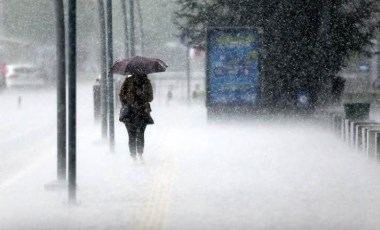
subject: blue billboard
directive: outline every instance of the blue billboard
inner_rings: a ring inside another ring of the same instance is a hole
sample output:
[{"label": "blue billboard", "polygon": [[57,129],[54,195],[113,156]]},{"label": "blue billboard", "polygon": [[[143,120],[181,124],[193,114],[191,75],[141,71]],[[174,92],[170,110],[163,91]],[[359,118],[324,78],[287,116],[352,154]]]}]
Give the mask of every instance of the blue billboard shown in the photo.
[{"label": "blue billboard", "polygon": [[207,106],[218,105],[248,105],[253,106],[258,105],[259,101],[260,86],[259,57],[260,39],[258,30],[250,28],[213,28],[208,30],[207,35]]}]

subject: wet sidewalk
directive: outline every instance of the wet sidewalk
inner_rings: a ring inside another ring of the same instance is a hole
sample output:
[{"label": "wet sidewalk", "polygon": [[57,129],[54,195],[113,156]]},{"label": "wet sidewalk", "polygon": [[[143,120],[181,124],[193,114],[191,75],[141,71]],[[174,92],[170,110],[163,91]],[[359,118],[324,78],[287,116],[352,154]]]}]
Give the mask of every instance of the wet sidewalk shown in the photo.
[{"label": "wet sidewalk", "polygon": [[380,212],[380,165],[351,150],[331,133],[309,122],[295,121],[275,121],[207,124],[205,110],[202,106],[155,107],[153,116],[156,124],[147,128],[146,137],[145,164],[135,163],[128,156],[127,134],[122,124],[116,122],[116,146],[114,154],[110,152],[108,145],[100,140],[100,127],[85,116],[79,121],[78,134],[78,181],[77,206],[67,205],[67,191],[44,191],[44,185],[55,179],[55,142],[47,142],[40,151],[46,151],[35,163],[11,179],[0,185],[0,229],[375,229],[380,228],[380,220],[376,217]]}]

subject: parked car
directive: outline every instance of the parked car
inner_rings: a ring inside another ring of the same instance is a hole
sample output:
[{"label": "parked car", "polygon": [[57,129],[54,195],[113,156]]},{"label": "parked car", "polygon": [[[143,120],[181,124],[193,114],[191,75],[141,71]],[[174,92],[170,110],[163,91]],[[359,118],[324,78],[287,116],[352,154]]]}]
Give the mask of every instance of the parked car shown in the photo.
[{"label": "parked car", "polygon": [[30,86],[41,86],[45,85],[49,83],[48,77],[45,71],[42,69],[34,65],[24,64],[17,64],[13,65],[7,65],[6,68],[6,85],[7,87]]},{"label": "parked car", "polygon": [[5,78],[6,72],[6,66],[2,51],[0,48],[0,91],[6,87],[6,82]]},{"label": "parked car", "polygon": [[0,91],[6,88],[6,66],[5,64],[1,64],[0,67]]}]

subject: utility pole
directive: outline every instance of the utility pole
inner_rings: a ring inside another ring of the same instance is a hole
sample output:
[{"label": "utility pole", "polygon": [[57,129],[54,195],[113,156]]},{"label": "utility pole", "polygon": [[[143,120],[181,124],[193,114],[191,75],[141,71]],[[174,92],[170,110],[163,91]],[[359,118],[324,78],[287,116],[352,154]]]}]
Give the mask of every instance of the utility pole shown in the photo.
[{"label": "utility pole", "polygon": [[[114,86],[113,75],[111,72],[107,71],[108,73],[108,99],[109,119],[109,140],[111,151],[114,151]],[[112,12],[112,0],[107,0],[107,9],[106,13],[107,29],[107,60],[108,65],[106,70],[110,70],[113,64],[113,45]]]},{"label": "utility pole", "polygon": [[66,130],[67,126],[66,121],[66,69],[65,52],[65,28],[64,7],[63,0],[55,0],[54,3],[56,19],[56,37],[57,67],[57,177],[58,181],[66,180],[66,143],[67,145],[66,136]]},{"label": "utility pole", "polygon": [[379,40],[380,37],[377,33],[373,41],[374,45],[373,50],[374,53],[371,59],[371,69],[372,81],[379,79],[379,53],[380,49]]},{"label": "utility pole", "polygon": [[101,122],[102,138],[105,139],[107,138],[108,126],[108,118],[107,113],[108,111],[107,106],[108,108],[107,97],[107,58],[106,35],[106,23],[105,18],[104,1],[102,0],[98,0],[98,7],[100,31],[100,48],[101,76],[101,80],[100,78],[101,86]]},{"label": "utility pole", "polygon": [[187,82],[187,101],[189,106],[190,104],[190,92],[191,88],[190,83],[191,85],[190,79],[191,75],[190,70],[190,50],[191,48],[190,39],[188,35],[190,31],[186,31],[181,37],[181,43],[185,45],[186,46],[185,55],[186,60],[185,61],[185,71]]},{"label": "utility pole", "polygon": [[126,58],[129,57],[130,52],[129,45],[128,26],[127,13],[126,4],[126,0],[121,0],[122,14],[123,22],[124,38],[125,52],[125,56]]},{"label": "utility pole", "polygon": [[137,6],[138,15],[139,19],[140,38],[140,52],[143,57],[144,55],[144,42],[145,38],[144,34],[143,25],[142,8],[140,2],[140,0],[136,0]]},{"label": "utility pole", "polygon": [[134,0],[129,0],[129,6],[130,14],[129,12],[130,18],[130,57],[132,57],[136,55],[135,52],[135,30],[134,13]]},{"label": "utility pole", "polygon": [[0,0],[0,37],[4,36],[5,30],[5,5],[4,0]]},{"label": "utility pole", "polygon": [[[46,190],[54,190],[67,189],[66,172],[66,162],[67,140],[66,133],[67,135],[67,126],[66,119],[67,115],[66,110],[66,65],[65,42],[65,24],[64,7],[63,0],[53,0],[54,7],[56,23],[56,67],[57,69],[56,73],[57,83],[56,88],[57,86],[57,180],[46,184],[44,186]],[[21,99],[19,97],[19,104],[21,103]]]},{"label": "utility pole", "polygon": [[190,69],[190,45],[188,42],[186,45],[186,70],[187,86],[187,99],[189,106],[191,101],[190,94],[191,88],[190,84],[191,84],[190,80],[191,76]]},{"label": "utility pole", "polygon": [[68,132],[69,156],[68,181],[69,181],[68,198],[70,204],[76,204],[76,0],[69,0],[68,3],[68,78],[68,90],[69,88],[68,97],[69,95],[68,109],[69,113],[68,116],[69,134]]}]

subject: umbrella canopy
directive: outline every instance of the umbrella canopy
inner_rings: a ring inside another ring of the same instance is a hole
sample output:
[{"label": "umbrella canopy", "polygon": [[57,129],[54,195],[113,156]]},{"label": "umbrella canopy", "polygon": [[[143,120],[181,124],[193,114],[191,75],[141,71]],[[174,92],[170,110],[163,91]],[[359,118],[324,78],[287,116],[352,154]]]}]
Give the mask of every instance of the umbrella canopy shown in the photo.
[{"label": "umbrella canopy", "polygon": [[124,59],[120,59],[116,61],[110,70],[111,73],[122,74],[120,75],[135,74],[147,74],[160,72],[164,72],[168,66],[161,60],[156,58],[152,58],[137,56],[133,57]]}]

